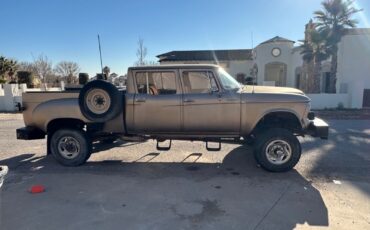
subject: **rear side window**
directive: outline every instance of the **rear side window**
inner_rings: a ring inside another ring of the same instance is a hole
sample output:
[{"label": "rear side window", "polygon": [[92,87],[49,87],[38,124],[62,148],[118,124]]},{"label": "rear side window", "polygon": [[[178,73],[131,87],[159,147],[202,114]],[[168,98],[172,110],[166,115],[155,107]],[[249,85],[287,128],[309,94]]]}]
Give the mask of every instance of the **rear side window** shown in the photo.
[{"label": "rear side window", "polygon": [[196,93],[208,93],[212,91],[218,91],[218,89],[213,73],[209,71],[184,71],[183,74],[184,89],[185,93],[193,94]]},{"label": "rear side window", "polygon": [[140,72],[136,73],[135,77],[136,79],[137,90],[139,94],[162,95],[175,94],[177,93],[176,80],[176,76],[174,72],[171,72],[168,71],[164,72]]}]

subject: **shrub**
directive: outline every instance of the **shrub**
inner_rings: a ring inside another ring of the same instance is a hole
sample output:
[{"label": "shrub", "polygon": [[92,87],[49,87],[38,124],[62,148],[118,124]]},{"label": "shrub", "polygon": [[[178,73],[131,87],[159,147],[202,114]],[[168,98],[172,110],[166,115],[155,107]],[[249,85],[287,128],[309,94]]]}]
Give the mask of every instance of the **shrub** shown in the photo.
[{"label": "shrub", "polygon": [[31,72],[27,71],[19,71],[17,72],[18,82],[20,84],[24,83],[26,84],[28,88],[32,88],[33,86],[33,77]]},{"label": "shrub", "polygon": [[337,109],[339,110],[343,110],[344,109],[344,105],[341,101],[339,104],[338,102]]},{"label": "shrub", "polygon": [[86,73],[79,73],[79,74],[78,78],[79,82],[80,85],[84,85],[88,82],[89,78],[89,75]]}]

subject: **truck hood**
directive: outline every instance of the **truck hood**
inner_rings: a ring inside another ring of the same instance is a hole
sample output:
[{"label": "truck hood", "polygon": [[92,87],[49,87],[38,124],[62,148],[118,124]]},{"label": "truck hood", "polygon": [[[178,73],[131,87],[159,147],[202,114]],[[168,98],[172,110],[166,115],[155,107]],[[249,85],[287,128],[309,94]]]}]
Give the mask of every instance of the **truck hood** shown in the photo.
[{"label": "truck hood", "polygon": [[257,86],[247,85],[242,88],[241,93],[253,93],[276,94],[295,94],[304,95],[304,93],[300,90],[294,88],[284,87],[265,86]]}]

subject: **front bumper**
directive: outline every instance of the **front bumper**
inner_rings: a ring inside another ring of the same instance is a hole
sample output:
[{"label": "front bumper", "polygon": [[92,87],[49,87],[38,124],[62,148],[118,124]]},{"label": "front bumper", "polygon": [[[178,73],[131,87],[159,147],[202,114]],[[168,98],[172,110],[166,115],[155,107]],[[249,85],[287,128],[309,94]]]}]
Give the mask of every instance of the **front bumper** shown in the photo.
[{"label": "front bumper", "polygon": [[16,130],[16,133],[17,139],[23,140],[27,140],[44,139],[45,137],[45,133],[41,130],[37,128],[33,127],[24,127]]},{"label": "front bumper", "polygon": [[312,119],[314,120],[310,120],[310,122],[306,129],[306,133],[314,137],[318,137],[322,139],[328,139],[329,133],[329,126],[326,122],[321,119],[317,118]]}]

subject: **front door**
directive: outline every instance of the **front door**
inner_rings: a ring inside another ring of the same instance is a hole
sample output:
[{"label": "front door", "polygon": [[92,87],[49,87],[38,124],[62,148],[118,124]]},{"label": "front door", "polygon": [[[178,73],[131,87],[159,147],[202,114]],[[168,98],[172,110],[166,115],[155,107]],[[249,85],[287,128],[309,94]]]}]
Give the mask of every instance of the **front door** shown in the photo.
[{"label": "front door", "polygon": [[182,80],[184,93],[183,98],[183,129],[186,134],[215,134],[235,134],[239,133],[240,127],[240,96],[231,92],[222,91],[219,82],[217,82],[213,72],[212,71],[186,70],[182,70]]},{"label": "front door", "polygon": [[136,133],[154,134],[155,133],[177,133],[181,131],[181,101],[182,95],[179,89],[179,82],[178,75],[176,70],[164,70],[162,71],[143,71],[134,73],[135,77],[135,83],[137,90],[134,100],[134,129]]}]

